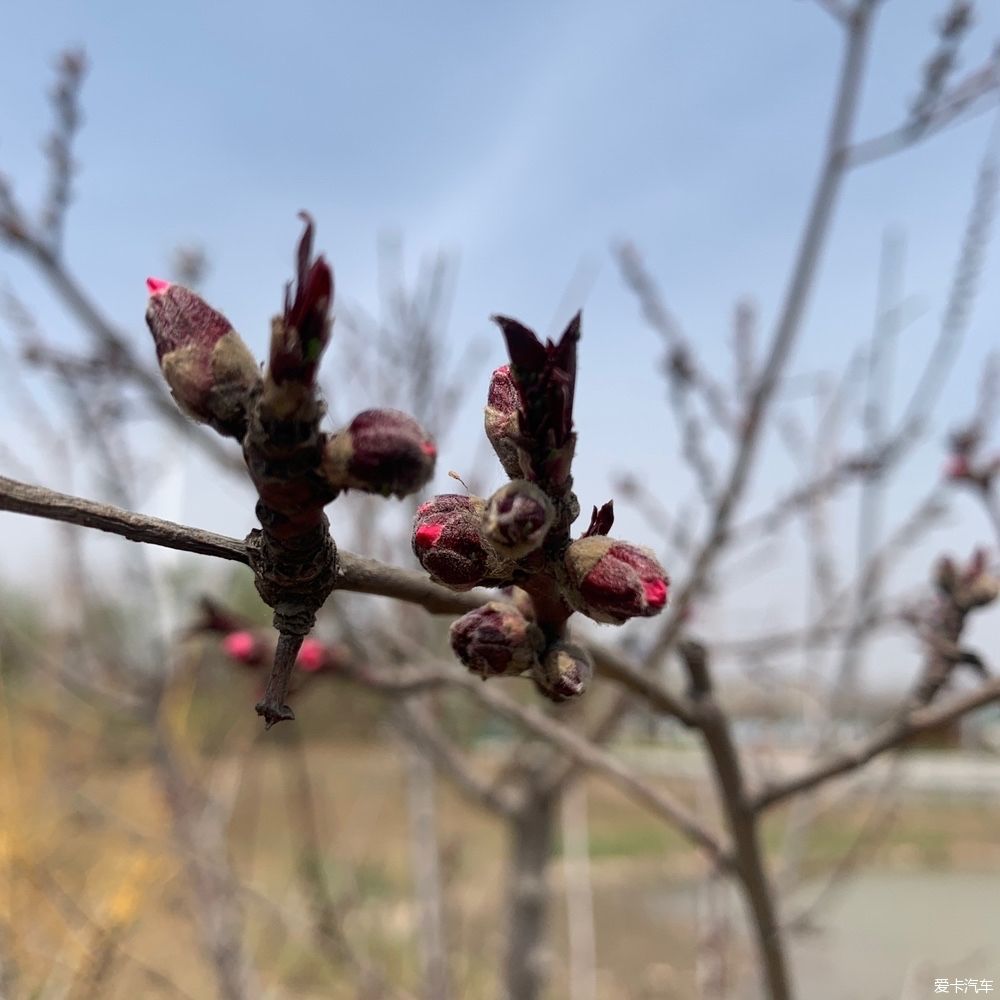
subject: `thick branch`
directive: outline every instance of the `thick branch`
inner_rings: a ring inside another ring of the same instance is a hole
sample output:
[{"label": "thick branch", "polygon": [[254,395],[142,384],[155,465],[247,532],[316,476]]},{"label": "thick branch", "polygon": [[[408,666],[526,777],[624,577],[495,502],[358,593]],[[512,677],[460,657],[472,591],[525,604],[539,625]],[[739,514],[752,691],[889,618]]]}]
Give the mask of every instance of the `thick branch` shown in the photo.
[{"label": "thick branch", "polygon": [[733,740],[728,720],[714,697],[706,651],[698,643],[684,641],[681,645],[681,655],[690,678],[697,722],[714,765],[714,774],[720,801],[733,840],[735,860],[735,873],[742,886],[757,942],[761,972],[771,1000],[786,1000],[792,995],[787,966],[779,930],[773,889],[768,879],[756,816],[747,797],[741,762]]}]

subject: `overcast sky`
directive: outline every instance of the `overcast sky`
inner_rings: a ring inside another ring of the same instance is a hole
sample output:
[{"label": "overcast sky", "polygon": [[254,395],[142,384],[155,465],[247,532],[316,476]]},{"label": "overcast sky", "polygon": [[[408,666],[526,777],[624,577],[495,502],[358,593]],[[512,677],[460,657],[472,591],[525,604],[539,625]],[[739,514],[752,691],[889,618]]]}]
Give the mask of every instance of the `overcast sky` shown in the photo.
[{"label": "overcast sky", "polygon": [[[77,150],[80,167],[66,241],[67,264],[142,351],[153,352],[142,321],[145,276],[165,272],[177,244],[201,244],[212,264],[203,291],[260,353],[291,268],[300,208],[316,218],[318,244],[334,265],[340,302],[378,312],[377,240],[385,232],[402,236],[411,276],[425,257],[443,248],[459,264],[448,330],[456,354],[473,339],[487,344],[481,383],[454,418],[432,490],[453,491],[446,470],[473,468],[488,369],[503,361],[501,342],[487,316],[503,311],[552,336],[578,307],[585,308],[578,394],[577,488],[585,509],[610,497],[615,473],[637,472],[675,512],[695,494],[677,455],[659,364],[663,352],[617,272],[610,247],[623,238],[636,243],[686,333],[717,377],[728,380],[733,307],[745,295],[758,303],[763,335],[773,325],[817,167],[841,50],[838,26],[809,0],[688,2],[414,3],[175,3],[167,6],[43,1],[5,6],[0,34],[0,167],[25,205],[38,205],[46,182],[41,143],[51,121],[47,101],[55,55],[66,46],[84,46],[91,64],[84,91],[86,119]],[[888,229],[906,236],[906,287],[915,320],[905,331],[893,395],[904,400],[937,331],[977,175],[993,122],[989,114],[849,177],[792,372],[836,371],[871,333],[880,247]],[[898,124],[913,98],[943,3],[890,0],[879,17],[860,119],[861,136]],[[983,358],[995,344],[1000,301],[996,254],[989,254],[966,342],[941,401],[936,436],[905,465],[888,504],[899,515],[940,473],[942,429],[967,415]],[[145,509],[237,536],[253,526],[252,509],[239,486],[214,484],[208,468],[180,449],[185,469],[175,490],[139,491]],[[743,586],[731,610],[738,631],[788,610],[787,586],[802,579],[802,557],[789,546],[784,567]],[[82,336],[25,264],[0,247],[0,283],[19,292],[51,341],[78,345]],[[20,518],[0,514],[0,577],[14,581],[44,578],[44,531]],[[960,497],[952,521],[907,563],[915,575],[945,545],[960,551],[987,537],[986,523],[972,502]],[[67,473],[31,451],[9,394],[0,400],[4,444],[49,485],[67,488]],[[961,69],[979,64],[1000,34],[1000,7],[982,2],[975,31],[962,52]],[[768,447],[753,483],[756,498],[800,473],[780,447]],[[656,544],[641,518],[621,505],[617,533]],[[850,570],[850,510],[844,510],[842,556]],[[808,418],[812,404],[788,400],[786,408]],[[150,448],[175,449],[149,429]]]}]

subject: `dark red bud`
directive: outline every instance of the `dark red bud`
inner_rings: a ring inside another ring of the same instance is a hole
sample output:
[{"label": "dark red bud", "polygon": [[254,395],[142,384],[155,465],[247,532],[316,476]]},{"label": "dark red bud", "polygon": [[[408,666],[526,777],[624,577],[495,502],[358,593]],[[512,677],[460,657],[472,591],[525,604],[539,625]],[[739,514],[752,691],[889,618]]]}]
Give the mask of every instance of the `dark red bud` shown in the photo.
[{"label": "dark red bud", "polygon": [[555,702],[561,702],[576,698],[583,694],[590,684],[593,674],[593,667],[589,654],[579,645],[565,641],[559,641],[550,646],[545,652],[533,675],[539,690],[544,696]]},{"label": "dark red bud", "polygon": [[262,380],[256,360],[225,317],[211,307],[198,295],[185,287],[150,277],[146,282],[150,295],[145,318],[153,337],[161,369],[174,397],[182,409],[195,419],[209,424],[221,433],[241,440],[245,432],[249,397]]},{"label": "dark red bud", "polygon": [[484,678],[506,675],[515,675],[537,666],[537,656],[544,643],[541,630],[529,621],[511,604],[493,601],[464,615],[453,623],[450,629],[451,645],[458,658],[474,673]]},{"label": "dark red bud", "polygon": [[414,493],[426,484],[433,474],[437,451],[433,441],[414,419],[401,411],[389,409],[371,409],[358,414],[347,428],[329,437],[324,451],[323,466],[324,475],[335,489],[358,489],[385,496],[394,495],[400,498]]},{"label": "dark red bud", "polygon": [[484,533],[495,550],[512,559],[518,559],[541,546],[554,520],[555,512],[552,502],[539,487],[523,479],[515,479],[503,486],[492,495],[487,503],[483,521]]},{"label": "dark red bud", "polygon": [[570,598],[576,608],[596,621],[620,624],[633,617],[656,615],[666,606],[669,588],[669,578],[652,552],[645,548],[604,536],[591,536],[574,541],[566,551],[565,564],[571,587]]},{"label": "dark red bud", "polygon": [[286,288],[283,315],[275,320],[272,330],[269,375],[276,385],[288,381],[309,385],[314,382],[320,359],[329,341],[332,323],[330,316],[334,292],[333,273],[323,257],[312,258],[313,224],[307,213],[299,213],[306,225],[297,250],[297,271],[293,297],[291,283]]}]

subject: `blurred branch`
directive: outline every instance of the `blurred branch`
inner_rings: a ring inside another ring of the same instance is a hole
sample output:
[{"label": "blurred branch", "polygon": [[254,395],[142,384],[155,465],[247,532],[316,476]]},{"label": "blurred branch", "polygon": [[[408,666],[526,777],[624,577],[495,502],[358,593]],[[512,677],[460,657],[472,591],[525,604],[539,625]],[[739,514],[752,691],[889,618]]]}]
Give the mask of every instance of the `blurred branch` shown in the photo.
[{"label": "blurred branch", "polygon": [[52,97],[58,119],[46,146],[50,161],[49,191],[40,222],[33,224],[15,198],[9,181],[0,173],[0,239],[29,262],[90,335],[100,362],[118,371],[140,388],[152,406],[167,423],[186,437],[195,441],[225,469],[243,474],[244,466],[238,455],[224,446],[203,427],[192,423],[176,406],[155,366],[143,362],[136,356],[126,334],[116,328],[70,272],[62,258],[60,248],[73,170],[72,143],[80,123],[79,92],[86,66],[85,56],[79,51],[67,51],[59,61],[57,85]]},{"label": "blurred branch", "polygon": [[225,831],[198,787],[188,777],[163,719],[158,716],[153,722],[154,736],[152,762],[168,805],[175,837],[183,855],[195,897],[195,912],[201,932],[201,945],[212,964],[220,1000],[248,1000],[257,995],[252,968],[244,949],[241,918],[236,889],[226,857]]},{"label": "blurred branch", "polygon": [[445,775],[464,797],[495,815],[510,817],[514,814],[515,804],[503,791],[492,787],[476,775],[463,759],[460,750],[427,715],[421,706],[411,704],[404,700],[393,715],[393,721],[413,744],[430,759],[437,771]]},{"label": "blurred branch", "polygon": [[41,231],[53,253],[57,255],[61,242],[66,212],[70,202],[71,182],[75,167],[72,154],[72,146],[81,122],[79,98],[82,83],[87,67],[86,57],[82,50],[67,50],[60,56],[57,67],[57,82],[51,96],[56,118],[55,126],[46,144],[46,149],[50,162],[49,189],[40,222]]},{"label": "blurred branch", "polygon": [[733,740],[728,718],[715,699],[707,650],[691,640],[680,643],[679,652],[689,677],[696,721],[714,765],[714,776],[718,789],[720,805],[724,813],[733,843],[734,871],[743,886],[754,929],[763,983],[772,1000],[786,1000],[792,995],[782,940],[779,930],[775,896],[767,875],[757,819],[746,790],[741,761]]},{"label": "blurred branch", "polygon": [[881,134],[853,144],[846,153],[849,167],[863,166],[895,154],[948,128],[993,107],[997,102],[1000,85],[1000,66],[996,52],[984,64],[942,95],[921,120],[913,118],[900,125]]},{"label": "blurred branch", "polygon": [[[743,414],[728,475],[711,511],[709,531],[695,554],[686,578],[673,595],[672,609],[645,660],[655,666],[679,638],[691,599],[705,588],[714,565],[731,534],[732,519],[747,488],[769,408],[800,329],[846,171],[846,157],[856,117],[869,44],[871,23],[877,0],[858,0],[850,23],[839,80],[833,104],[822,163],[777,322],[762,367]],[[591,739],[601,743],[611,736],[629,708],[629,699],[623,696],[616,699],[591,730]],[[563,781],[572,777],[572,767],[563,767]]]},{"label": "blurred branch", "polygon": [[853,748],[832,756],[797,776],[767,785],[752,797],[752,809],[757,812],[768,809],[799,793],[807,791],[832,778],[846,774],[861,767],[879,755],[900,746],[918,734],[942,727],[981,707],[1000,701],[1000,678],[994,678],[973,691],[958,697],[948,704],[913,709],[901,717],[887,722]]},{"label": "blurred branch", "polygon": [[389,989],[383,976],[366,957],[356,951],[346,933],[344,907],[334,899],[326,876],[324,843],[312,783],[310,779],[306,745],[297,727],[290,727],[289,737],[296,755],[288,760],[286,768],[289,780],[285,784],[290,808],[295,821],[289,825],[299,838],[299,856],[296,869],[312,911],[313,927],[323,954],[335,957],[352,969],[357,977],[358,1000],[378,1000],[388,994],[397,995],[396,991]]}]

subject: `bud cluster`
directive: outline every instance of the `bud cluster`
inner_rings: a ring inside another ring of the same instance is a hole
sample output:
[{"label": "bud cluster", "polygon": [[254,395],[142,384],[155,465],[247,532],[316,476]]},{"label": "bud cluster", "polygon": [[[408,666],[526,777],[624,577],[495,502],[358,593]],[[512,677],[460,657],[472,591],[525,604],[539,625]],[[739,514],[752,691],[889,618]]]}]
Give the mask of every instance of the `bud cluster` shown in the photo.
[{"label": "bud cluster", "polygon": [[[380,495],[402,497],[416,492],[431,479],[437,448],[416,420],[394,409],[370,409],[359,414],[343,429],[329,436],[319,428],[325,408],[316,386],[319,364],[331,337],[334,273],[322,255],[313,256],[313,221],[304,214],[305,227],[297,248],[295,281],[286,286],[282,311],[272,321],[268,365],[264,373],[227,319],[191,290],[153,277],[147,281],[149,300],[146,317],[163,374],[182,411],[241,443],[245,462],[258,495],[256,510],[261,526],[246,539],[246,552],[259,594],[272,609],[279,637],[267,686],[257,711],[270,724],[295,717],[284,701],[292,668],[315,673],[326,668],[324,647],[305,637],[337,579],[337,555],[323,508],[343,490],[356,489]],[[230,657],[250,665],[265,652],[252,634],[234,633],[226,639]]]},{"label": "bud cluster", "polygon": [[511,318],[494,317],[505,337],[511,362],[493,371],[485,411],[485,433],[510,480],[488,498],[441,494],[417,508],[411,544],[416,557],[433,580],[456,591],[482,586],[507,588],[511,601],[492,601],[458,619],[451,627],[451,643],[456,656],[474,673],[483,678],[528,674],[541,694],[557,703],[578,697],[590,683],[594,668],[586,650],[566,638],[566,620],[576,611],[598,622],[620,624],[631,618],[654,616],[666,606],[669,584],[667,575],[651,551],[607,536],[614,519],[612,502],[594,508],[587,530],[574,542],[568,532],[580,509],[572,488],[571,466],[576,440],[572,417],[580,315],[575,316],[557,343],[540,341],[531,330]]},{"label": "bud cluster", "polygon": [[[272,322],[271,350],[266,375],[262,375],[256,359],[225,317],[193,291],[160,279],[148,278],[149,300],[146,315],[163,375],[179,405],[188,415],[241,442],[247,435],[251,412],[257,405],[267,406],[271,427],[275,411],[286,417],[299,418],[302,401],[313,399],[316,374],[332,328],[333,273],[322,256],[312,258],[312,222],[305,216],[306,228],[298,247],[296,283],[286,288],[283,311]],[[424,486],[432,476],[437,450],[429,435],[410,416],[393,409],[369,409],[357,415],[346,428],[324,437],[317,464],[304,479],[320,506],[341,490],[355,489],[384,496],[407,497]],[[267,475],[265,470],[254,470],[255,479]],[[266,399],[259,405],[262,389]],[[313,402],[312,412],[320,412]]]}]

